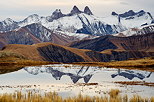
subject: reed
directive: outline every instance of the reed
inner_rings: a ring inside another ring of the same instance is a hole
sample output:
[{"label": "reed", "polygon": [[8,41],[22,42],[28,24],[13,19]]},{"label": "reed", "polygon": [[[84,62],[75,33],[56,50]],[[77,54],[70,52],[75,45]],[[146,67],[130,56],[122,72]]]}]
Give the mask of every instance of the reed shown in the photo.
[{"label": "reed", "polygon": [[108,96],[100,97],[96,96],[92,97],[88,96],[84,96],[80,94],[77,96],[64,98],[64,99],[55,92],[50,92],[46,93],[43,95],[39,93],[31,92],[31,91],[24,93],[17,91],[19,92],[14,92],[13,94],[9,93],[11,94],[0,94],[0,102],[154,102],[154,97],[148,98],[143,98],[137,95],[135,95],[129,99],[127,95],[121,96],[119,93],[121,92],[117,89],[113,89],[109,92]]}]

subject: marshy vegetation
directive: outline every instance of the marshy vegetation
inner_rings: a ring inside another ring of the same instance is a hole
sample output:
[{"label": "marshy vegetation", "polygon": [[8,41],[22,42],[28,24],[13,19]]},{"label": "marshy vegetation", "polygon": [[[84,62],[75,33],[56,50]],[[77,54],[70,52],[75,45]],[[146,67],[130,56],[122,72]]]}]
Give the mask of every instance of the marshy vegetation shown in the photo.
[{"label": "marshy vegetation", "polygon": [[140,81],[117,81],[119,82],[114,82],[116,83],[126,85],[140,85],[147,86],[154,87],[154,83],[150,82]]},{"label": "marshy vegetation", "polygon": [[85,62],[73,63],[79,65],[94,66],[106,67],[113,68],[120,68],[133,69],[137,69],[150,71],[154,72],[154,57],[146,57],[148,58],[136,59],[131,59],[124,61],[119,61],[105,62]]},{"label": "marshy vegetation", "polygon": [[40,93],[35,93],[30,91],[26,93],[19,92],[15,92],[11,94],[12,93],[8,94],[0,94],[0,102],[154,102],[154,97],[148,98],[143,98],[137,95],[132,96],[134,97],[128,98],[128,96],[127,95],[121,96],[119,93],[121,92],[117,89],[112,89],[108,94],[108,96],[100,97],[95,96],[93,97],[88,96],[84,96],[80,94],[78,96],[63,98],[56,93],[54,92],[50,92],[46,93],[43,95]]}]

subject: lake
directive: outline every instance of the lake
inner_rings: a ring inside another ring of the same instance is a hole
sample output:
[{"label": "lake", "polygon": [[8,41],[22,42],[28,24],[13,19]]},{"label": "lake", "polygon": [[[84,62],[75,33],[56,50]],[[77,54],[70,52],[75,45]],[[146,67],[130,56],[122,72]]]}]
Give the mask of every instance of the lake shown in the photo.
[{"label": "lake", "polygon": [[36,92],[40,93],[49,92],[57,92],[60,96],[64,97],[73,96],[80,94],[92,96],[104,96],[112,89],[118,89],[121,91],[121,95],[125,95],[126,94],[130,97],[135,94],[137,94],[143,97],[149,97],[154,96],[154,88],[153,83],[151,86],[141,85],[130,85],[115,83],[123,81],[128,82],[143,82],[154,83],[154,74],[153,72],[137,70],[120,69],[112,68],[97,67],[89,66],[85,66],[69,64],[51,64],[53,65],[32,66],[31,67],[17,68],[13,70],[11,68],[4,69],[0,68],[0,93],[11,93],[15,91],[20,91],[25,92],[30,90]]}]

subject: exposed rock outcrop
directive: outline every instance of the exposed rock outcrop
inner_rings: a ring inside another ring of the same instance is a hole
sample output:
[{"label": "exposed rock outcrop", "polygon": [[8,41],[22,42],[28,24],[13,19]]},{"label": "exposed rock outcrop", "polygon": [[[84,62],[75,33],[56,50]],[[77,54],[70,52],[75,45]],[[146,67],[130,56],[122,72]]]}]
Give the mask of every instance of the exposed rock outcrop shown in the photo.
[{"label": "exposed rock outcrop", "polygon": [[87,5],[84,9],[84,13],[88,14],[89,15],[93,15],[93,14]]},{"label": "exposed rock outcrop", "polygon": [[65,49],[61,47],[53,45],[47,45],[49,46],[39,47],[37,49],[39,52],[41,56],[43,56],[46,61],[59,62],[69,63],[74,62],[84,62],[84,59],[76,54],[71,52],[71,51]]},{"label": "exposed rock outcrop", "polygon": [[76,14],[82,13],[83,12],[79,10],[77,6],[74,6],[70,13],[71,14],[67,14],[70,16]]}]

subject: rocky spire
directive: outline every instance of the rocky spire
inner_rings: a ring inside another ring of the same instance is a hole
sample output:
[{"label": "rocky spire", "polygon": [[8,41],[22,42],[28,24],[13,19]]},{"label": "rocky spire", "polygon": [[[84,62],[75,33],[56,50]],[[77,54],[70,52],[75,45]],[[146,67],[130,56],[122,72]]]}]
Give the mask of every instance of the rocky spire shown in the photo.
[{"label": "rocky spire", "polygon": [[56,19],[60,18],[64,16],[64,13],[63,15],[60,9],[56,9],[52,14],[51,18],[52,16],[52,19]]},{"label": "rocky spire", "polygon": [[74,6],[72,10],[71,11],[70,15],[72,15],[81,13],[81,11],[76,7],[78,6]]},{"label": "rocky spire", "polygon": [[93,15],[93,14],[87,5],[84,9],[84,13],[88,14],[89,15]]}]

